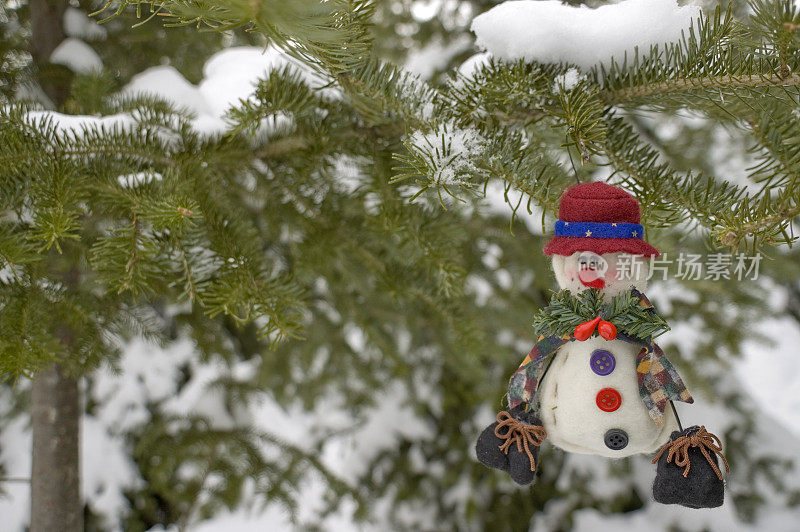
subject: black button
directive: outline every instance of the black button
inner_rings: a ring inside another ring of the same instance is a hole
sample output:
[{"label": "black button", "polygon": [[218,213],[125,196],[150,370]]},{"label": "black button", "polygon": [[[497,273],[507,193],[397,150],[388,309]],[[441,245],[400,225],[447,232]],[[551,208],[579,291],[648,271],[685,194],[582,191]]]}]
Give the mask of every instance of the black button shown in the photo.
[{"label": "black button", "polygon": [[610,429],[605,433],[604,442],[607,447],[613,450],[621,450],[627,446],[629,441],[627,433],[620,429]]}]

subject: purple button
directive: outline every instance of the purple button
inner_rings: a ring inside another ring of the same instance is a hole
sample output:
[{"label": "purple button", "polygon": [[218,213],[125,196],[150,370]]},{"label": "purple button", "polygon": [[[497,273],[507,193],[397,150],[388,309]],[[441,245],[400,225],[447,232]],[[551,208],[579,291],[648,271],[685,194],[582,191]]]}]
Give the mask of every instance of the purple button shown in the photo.
[{"label": "purple button", "polygon": [[590,357],[590,366],[593,372],[599,375],[604,376],[612,373],[615,367],[616,363],[615,357],[609,351],[603,350],[595,350]]}]

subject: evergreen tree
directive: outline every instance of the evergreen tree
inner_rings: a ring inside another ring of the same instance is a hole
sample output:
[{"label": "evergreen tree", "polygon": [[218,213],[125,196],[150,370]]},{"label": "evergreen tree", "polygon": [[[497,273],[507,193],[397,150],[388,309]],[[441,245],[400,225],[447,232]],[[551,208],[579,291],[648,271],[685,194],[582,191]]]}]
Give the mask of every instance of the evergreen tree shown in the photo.
[{"label": "evergreen tree", "polygon": [[[751,334],[744,324],[787,314],[796,328],[800,291],[792,222],[798,216],[798,87],[800,11],[791,0],[753,0],[750,4],[711,9],[679,43],[656,47],[622,63],[591,69],[570,88],[561,81],[573,65],[491,60],[471,73],[453,73],[473,51],[467,28],[472,16],[492,6],[484,1],[443,3],[420,16],[418,3],[335,0],[77,3],[68,9],[53,0],[3,4],[0,134],[3,166],[0,242],[0,367],[16,405],[1,414],[7,431],[30,405],[34,428],[32,529],[92,529],[144,530],[159,525],[185,529],[224,510],[250,505],[283,503],[296,524],[326,527],[325,519],[348,507],[354,518],[398,529],[520,529],[532,522],[547,529],[569,528],[581,511],[627,512],[648,506],[635,459],[588,466],[547,448],[537,483],[520,491],[474,462],[471,443],[504,393],[504,382],[533,343],[533,316],[550,298],[553,282],[540,251],[560,194],[575,179],[570,156],[582,181],[604,175],[638,195],[650,240],[666,250],[768,252],[760,283],[712,280],[661,283],[649,294],[669,321],[698,330],[694,344],[672,339],[673,359],[694,390],[726,415],[726,452],[735,472],[728,484],[738,520],[754,522],[767,510],[766,497],[782,508],[799,504],[800,482],[786,474],[791,451],[759,444],[765,432],[778,433],[726,374]],[[185,399],[198,387],[217,408],[185,408],[149,389],[141,418],[109,428],[131,458],[138,481],[126,487],[125,515],[109,515],[90,500],[82,510],[74,482],[53,486],[73,493],[60,514],[43,511],[55,466],[77,479],[76,438],[54,455],[35,449],[65,426],[76,436],[80,379],[86,381],[85,414],[91,421],[107,415],[109,368],[146,371],[172,356],[169,391]],[[192,101],[127,92],[146,68],[169,64],[193,84],[210,78],[201,66],[218,50],[244,44],[265,47],[276,63],[260,80],[252,97],[237,102],[208,130]],[[719,165],[696,146],[712,145],[721,131],[753,161],[746,185],[713,176]],[[84,69],[53,54],[69,37],[88,44],[104,67]],[[433,47],[446,58],[422,80],[395,66]],[[337,445],[355,444],[358,467],[337,472],[324,457]],[[324,505],[311,517],[301,509],[309,477],[325,487]],[[260,421],[264,397],[292,413]],[[392,437],[387,444],[359,425],[382,422]],[[621,485],[604,493],[592,483],[610,473]],[[763,295],[778,286],[788,303],[776,304]],[[707,119],[699,126],[675,117],[687,111]],[[47,424],[47,408],[56,408],[65,425]],[[141,336],[165,349],[154,348],[131,350]],[[484,200],[486,192],[506,203],[502,211]],[[188,355],[170,351],[173,345],[188,345]]]}]

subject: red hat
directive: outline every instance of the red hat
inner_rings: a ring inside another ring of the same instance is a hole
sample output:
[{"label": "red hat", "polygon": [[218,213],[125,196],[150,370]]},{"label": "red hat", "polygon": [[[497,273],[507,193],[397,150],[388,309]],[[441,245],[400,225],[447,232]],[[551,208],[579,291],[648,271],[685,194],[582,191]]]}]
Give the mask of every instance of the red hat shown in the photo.
[{"label": "red hat", "polygon": [[545,255],[570,255],[578,251],[589,251],[599,254],[618,252],[647,256],[658,256],[659,252],[656,248],[644,241],[644,230],[640,223],[640,210],[638,202],[632,195],[621,189],[602,182],[581,183],[568,189],[561,198],[559,209],[559,219],[556,223],[554,236],[543,249]]}]

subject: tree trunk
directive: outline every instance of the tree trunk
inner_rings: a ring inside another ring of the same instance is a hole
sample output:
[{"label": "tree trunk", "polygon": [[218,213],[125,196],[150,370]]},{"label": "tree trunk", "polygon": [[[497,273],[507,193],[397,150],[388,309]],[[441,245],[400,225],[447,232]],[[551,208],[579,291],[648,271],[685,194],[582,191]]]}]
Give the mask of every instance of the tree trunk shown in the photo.
[{"label": "tree trunk", "polygon": [[77,379],[63,374],[56,364],[38,373],[34,379],[31,397],[33,440],[33,456],[31,482],[31,532],[81,532],[83,528],[83,505],[81,501],[80,482],[79,425],[81,409],[79,388]]},{"label": "tree trunk", "polygon": [[60,43],[64,40],[65,36],[63,29],[63,17],[68,3],[60,0],[29,0],[29,4],[32,34],[29,49],[35,61],[40,62],[47,62],[51,54]]},{"label": "tree trunk", "polygon": [[[31,532],[81,532],[83,528],[83,507],[80,488],[80,464],[79,431],[81,411],[80,392],[77,379],[64,374],[56,363],[49,368],[43,370],[34,378],[31,396],[31,407],[33,446],[31,482]],[[29,0],[31,35],[28,48],[39,70],[38,76],[41,87],[57,107],[62,103],[69,92],[62,79],[54,78],[46,72],[51,54],[64,39],[63,18],[68,2],[61,0]]]},{"label": "tree trunk", "polygon": [[46,72],[50,57],[55,48],[65,39],[63,24],[64,13],[69,3],[63,0],[29,0],[31,35],[28,48],[39,70],[39,82],[42,89],[57,107],[63,102],[68,94],[70,88],[64,85],[62,80],[52,77],[51,73]]}]

